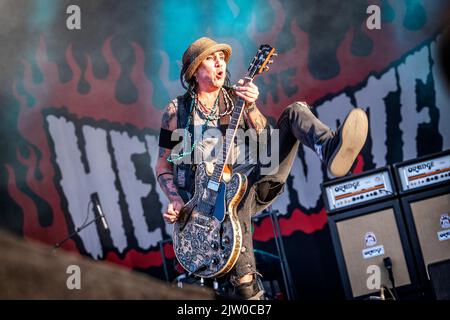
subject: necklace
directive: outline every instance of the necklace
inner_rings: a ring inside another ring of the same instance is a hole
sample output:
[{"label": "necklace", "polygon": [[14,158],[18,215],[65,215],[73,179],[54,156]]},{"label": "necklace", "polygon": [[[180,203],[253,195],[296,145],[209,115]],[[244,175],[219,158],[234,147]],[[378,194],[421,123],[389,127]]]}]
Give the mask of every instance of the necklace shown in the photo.
[{"label": "necklace", "polygon": [[227,92],[224,88],[221,88],[223,93],[226,106],[225,110],[226,110],[222,116],[227,114],[231,114],[231,113],[234,109],[234,105],[233,101]]},{"label": "necklace", "polygon": [[191,155],[197,145],[198,141],[193,141],[192,145],[189,147],[188,141],[191,141],[192,135],[189,131],[189,127],[191,122],[191,117],[193,109],[196,108],[204,115],[206,119],[205,123],[202,127],[202,132],[204,132],[210,120],[216,120],[223,116],[232,112],[234,108],[234,104],[233,101],[224,88],[221,88],[224,98],[226,108],[224,113],[217,116],[211,117],[211,113],[215,112],[218,104],[219,98],[219,94],[212,109],[208,114],[205,114],[199,106],[200,102],[199,102],[197,94],[191,95],[192,98],[190,108],[189,114],[186,125],[184,129],[183,146],[183,151],[173,157],[171,153],[167,158],[168,163],[174,163],[189,155]]},{"label": "necklace", "polygon": [[211,111],[207,112],[207,109],[201,101],[199,100],[197,95],[194,97],[196,105],[196,109],[209,121],[213,120],[217,120],[226,115],[231,113],[232,112],[234,108],[234,104],[231,98],[228,94],[224,88],[221,88],[225,103],[225,111],[216,115],[216,112],[218,104],[220,93],[218,96]]},{"label": "necklace", "polygon": [[213,105],[213,108],[209,109],[205,106],[207,105],[205,104],[198,98],[197,97],[198,104],[199,106],[206,115],[206,113],[210,114],[214,107]]},{"label": "necklace", "polygon": [[195,107],[204,117],[207,121],[215,120],[219,119],[219,117],[215,115],[218,104],[219,99],[219,95],[218,95],[212,108],[209,112],[205,112],[205,110],[201,107],[201,103],[199,99],[197,94],[196,93],[194,97],[195,103]]},{"label": "necklace", "polygon": [[219,96],[219,94],[217,97],[212,108],[209,111],[208,109],[200,100],[198,97],[197,93],[195,96],[195,106],[198,111],[203,115],[205,119],[211,120],[215,119],[216,121],[217,117],[215,114],[218,106]]}]

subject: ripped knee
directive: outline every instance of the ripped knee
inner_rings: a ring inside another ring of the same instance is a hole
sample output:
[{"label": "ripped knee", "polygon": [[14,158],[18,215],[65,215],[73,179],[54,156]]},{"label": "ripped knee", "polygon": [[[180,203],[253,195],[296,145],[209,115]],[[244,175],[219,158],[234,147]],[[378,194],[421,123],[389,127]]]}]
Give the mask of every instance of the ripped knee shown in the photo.
[{"label": "ripped knee", "polygon": [[283,192],[284,187],[285,183],[283,183],[272,181],[265,181],[260,183],[259,183],[256,189],[256,195],[257,201],[261,204],[265,204],[269,203],[274,200],[277,196]]}]

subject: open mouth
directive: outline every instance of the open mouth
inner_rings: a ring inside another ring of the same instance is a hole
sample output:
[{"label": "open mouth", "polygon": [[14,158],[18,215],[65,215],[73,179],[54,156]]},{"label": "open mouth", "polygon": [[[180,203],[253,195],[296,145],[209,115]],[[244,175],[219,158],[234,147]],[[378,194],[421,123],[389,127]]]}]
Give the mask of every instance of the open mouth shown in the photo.
[{"label": "open mouth", "polygon": [[219,71],[216,73],[216,77],[220,79],[223,78],[224,74],[224,72],[223,71]]}]

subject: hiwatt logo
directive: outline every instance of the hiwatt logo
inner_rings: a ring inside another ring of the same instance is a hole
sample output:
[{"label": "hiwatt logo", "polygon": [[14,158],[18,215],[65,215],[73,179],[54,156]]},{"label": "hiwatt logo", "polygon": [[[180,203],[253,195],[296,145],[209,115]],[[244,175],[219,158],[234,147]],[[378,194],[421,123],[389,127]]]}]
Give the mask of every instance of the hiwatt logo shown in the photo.
[{"label": "hiwatt logo", "polygon": [[364,259],[366,259],[382,255],[384,255],[385,251],[384,250],[384,246],[382,245],[374,247],[365,249],[362,251],[362,255]]},{"label": "hiwatt logo", "polygon": [[364,244],[366,248],[362,250],[362,255],[364,259],[367,259],[385,254],[384,246],[382,245],[375,246],[377,243],[377,238],[374,232],[366,232],[364,236]]}]

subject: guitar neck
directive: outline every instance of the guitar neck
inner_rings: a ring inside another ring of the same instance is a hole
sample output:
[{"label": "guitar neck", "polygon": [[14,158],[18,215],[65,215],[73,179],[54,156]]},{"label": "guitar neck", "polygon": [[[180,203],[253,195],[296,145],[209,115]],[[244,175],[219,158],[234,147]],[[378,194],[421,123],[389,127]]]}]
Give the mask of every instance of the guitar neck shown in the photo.
[{"label": "guitar neck", "polygon": [[[230,119],[230,122],[226,131],[224,142],[222,149],[222,161],[218,161],[215,166],[213,173],[210,179],[218,183],[221,181],[225,164],[227,164],[229,159],[231,150],[233,146],[237,130],[241,121],[243,110],[244,110],[245,102],[242,98],[239,97],[236,103]],[[244,85],[252,81],[252,78],[246,77],[244,81]]]},{"label": "guitar neck", "polygon": [[[222,150],[222,159],[219,158],[216,164],[212,175],[209,180],[216,188],[221,181],[225,165],[228,164],[232,147],[233,147],[237,129],[241,120],[245,104],[245,100],[239,98],[232,113],[229,125],[226,133]],[[253,81],[253,80],[256,75],[268,70],[268,64],[272,63],[271,57],[276,55],[274,50],[276,49],[266,44],[265,45],[261,45],[258,51],[250,65],[244,78],[244,86]]]}]

